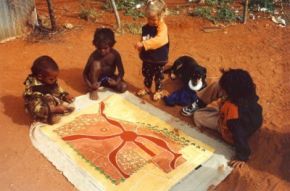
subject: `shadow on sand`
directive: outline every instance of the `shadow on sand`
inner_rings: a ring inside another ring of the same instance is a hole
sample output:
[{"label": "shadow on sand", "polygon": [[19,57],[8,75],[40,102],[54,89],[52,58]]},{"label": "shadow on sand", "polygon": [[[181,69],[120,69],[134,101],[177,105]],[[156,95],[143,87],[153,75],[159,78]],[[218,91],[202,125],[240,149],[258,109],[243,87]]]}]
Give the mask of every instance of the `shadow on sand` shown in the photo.
[{"label": "shadow on sand", "polygon": [[4,112],[3,113],[9,117],[15,123],[21,125],[27,125],[30,123],[29,116],[29,115],[25,113],[24,104],[24,102],[22,96],[8,95],[6,95],[2,97],[1,96],[0,100],[3,104],[4,108]]}]

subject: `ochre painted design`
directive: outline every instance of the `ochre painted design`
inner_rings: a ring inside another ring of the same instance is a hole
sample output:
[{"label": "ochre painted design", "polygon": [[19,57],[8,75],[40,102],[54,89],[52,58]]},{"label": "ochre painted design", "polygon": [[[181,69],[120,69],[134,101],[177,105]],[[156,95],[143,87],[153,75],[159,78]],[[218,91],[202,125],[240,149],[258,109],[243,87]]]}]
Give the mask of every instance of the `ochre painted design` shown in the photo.
[{"label": "ochre painted design", "polygon": [[97,185],[99,190],[122,191],[146,191],[150,190],[163,191],[169,190],[187,175],[191,173],[198,166],[206,161],[213,155],[214,149],[195,138],[188,136],[180,130],[176,132],[176,128],[185,127],[184,123],[148,104],[140,104],[140,101],[135,96],[130,94],[121,95],[114,94],[79,111],[77,110],[70,115],[63,117],[59,123],[54,125],[48,125],[41,127],[41,133],[47,137],[43,142],[49,142],[48,147],[53,147],[57,152],[61,152],[65,157],[60,159],[56,158],[52,160],[62,160],[64,169],[70,169],[63,175],[72,177],[75,173],[79,178],[75,181],[85,185]]},{"label": "ochre painted design", "polygon": [[100,102],[100,109],[98,114],[84,114],[77,117],[72,121],[56,129],[55,132],[77,152],[92,164],[111,180],[116,184],[128,178],[146,164],[151,162],[166,173],[170,172],[186,161],[182,156],[180,151],[189,141],[185,140],[183,145],[181,141],[175,141],[163,131],[157,131],[147,125],[119,120],[111,117],[107,117],[105,113],[106,106],[104,102]]}]

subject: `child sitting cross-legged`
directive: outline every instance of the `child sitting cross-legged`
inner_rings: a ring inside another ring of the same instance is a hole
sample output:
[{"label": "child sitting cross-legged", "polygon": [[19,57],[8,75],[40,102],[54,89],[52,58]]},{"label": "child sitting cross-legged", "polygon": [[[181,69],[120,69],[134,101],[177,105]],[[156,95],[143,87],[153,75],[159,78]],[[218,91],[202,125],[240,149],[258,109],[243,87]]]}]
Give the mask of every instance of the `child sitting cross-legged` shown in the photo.
[{"label": "child sitting cross-legged", "polygon": [[[116,42],[114,33],[111,29],[107,28],[97,28],[94,35],[93,44],[97,49],[90,55],[86,65],[83,72],[83,77],[86,84],[88,88],[89,92],[90,99],[94,100],[98,99],[98,91],[100,87],[106,87],[119,93],[124,93],[127,89],[127,84],[123,81],[124,74],[124,70],[122,61],[120,53],[115,49],[113,47]],[[119,71],[116,73],[114,72]]]},{"label": "child sitting cross-legged", "polygon": [[35,60],[31,68],[31,74],[29,74],[24,83],[25,87],[24,98],[25,106],[26,110],[30,113],[34,120],[50,124],[56,124],[60,119],[60,115],[63,114],[72,112],[74,109],[74,107],[68,104],[73,102],[73,98],[58,85],[57,80],[59,72],[58,66],[52,58],[48,56],[41,56]]},{"label": "child sitting cross-legged", "polygon": [[[222,76],[218,82],[211,83],[205,88],[199,92],[197,92],[197,98],[195,102],[188,107],[183,108],[182,113],[189,116],[193,114],[193,118],[196,126],[209,128],[218,131],[226,142],[233,145],[236,151],[236,155],[230,164],[234,167],[241,167],[249,158],[251,151],[248,142],[249,137],[258,129],[261,127],[263,119],[262,114],[262,108],[258,103],[258,97],[256,93],[255,85],[251,77],[247,71],[240,69],[230,69],[226,71],[222,70]],[[206,105],[222,97],[220,107],[206,106]]]}]

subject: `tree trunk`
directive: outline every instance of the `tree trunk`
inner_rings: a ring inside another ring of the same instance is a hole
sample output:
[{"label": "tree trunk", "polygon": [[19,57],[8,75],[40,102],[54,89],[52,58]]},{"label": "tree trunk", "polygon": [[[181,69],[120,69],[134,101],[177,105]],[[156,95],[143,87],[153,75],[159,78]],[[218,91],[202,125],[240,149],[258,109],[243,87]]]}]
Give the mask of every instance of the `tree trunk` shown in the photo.
[{"label": "tree trunk", "polygon": [[246,4],[244,4],[243,19],[243,24],[246,24],[248,16],[248,12],[249,0],[245,0],[244,3]]},{"label": "tree trunk", "polygon": [[55,15],[51,0],[46,0],[47,2],[48,10],[50,18],[51,24],[51,29],[52,31],[56,31],[56,24]]},{"label": "tree trunk", "polygon": [[117,25],[117,31],[122,32],[122,29],[120,17],[118,13],[117,7],[115,1],[116,0],[109,0],[111,4],[114,11],[114,14],[116,19]]}]

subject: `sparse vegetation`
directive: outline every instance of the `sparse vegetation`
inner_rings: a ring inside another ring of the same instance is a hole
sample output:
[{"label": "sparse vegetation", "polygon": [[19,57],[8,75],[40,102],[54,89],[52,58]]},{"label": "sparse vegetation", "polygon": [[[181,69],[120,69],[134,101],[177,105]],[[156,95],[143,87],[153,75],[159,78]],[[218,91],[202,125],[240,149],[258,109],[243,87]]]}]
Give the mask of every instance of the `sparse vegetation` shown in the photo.
[{"label": "sparse vegetation", "polygon": [[142,31],[141,32],[142,26],[143,25],[136,23],[124,23],[122,27],[124,31],[135,35],[140,35]]},{"label": "sparse vegetation", "polygon": [[95,9],[82,7],[79,13],[79,16],[80,18],[85,20],[88,21],[96,22],[96,21],[99,16],[99,15],[96,11]]},{"label": "sparse vegetation", "polygon": [[[143,5],[145,1],[146,0],[117,0],[116,3],[117,9],[124,12],[124,15],[130,16],[134,18],[135,19],[139,18],[144,17],[144,14],[138,7]],[[112,9],[112,7],[108,0],[104,5],[104,9],[108,10]]]},{"label": "sparse vegetation", "polygon": [[234,11],[234,9],[233,11],[230,7],[224,6],[217,10],[217,13],[215,18],[217,21],[226,22],[232,22],[236,20],[236,15]]},{"label": "sparse vegetation", "polygon": [[259,10],[261,8],[266,8],[268,12],[270,12],[274,11],[274,4],[273,0],[251,0],[249,5],[250,9],[255,10]]},{"label": "sparse vegetation", "polygon": [[206,0],[205,2],[205,6],[196,8],[190,13],[189,14],[193,16],[199,16],[209,20],[216,23],[217,22],[227,22],[227,23],[235,21],[237,17],[234,10],[230,7],[230,6],[233,1],[234,0]]},{"label": "sparse vegetation", "polygon": [[210,20],[214,19],[212,17],[212,12],[210,7],[198,7],[191,13],[189,13],[193,16],[199,16],[205,18],[209,20]]}]

